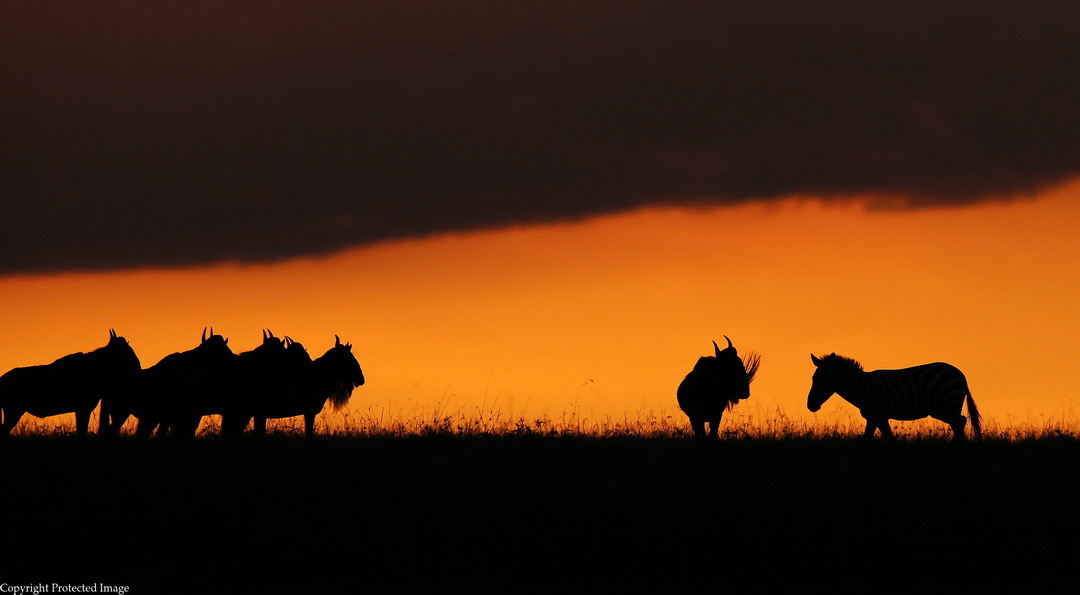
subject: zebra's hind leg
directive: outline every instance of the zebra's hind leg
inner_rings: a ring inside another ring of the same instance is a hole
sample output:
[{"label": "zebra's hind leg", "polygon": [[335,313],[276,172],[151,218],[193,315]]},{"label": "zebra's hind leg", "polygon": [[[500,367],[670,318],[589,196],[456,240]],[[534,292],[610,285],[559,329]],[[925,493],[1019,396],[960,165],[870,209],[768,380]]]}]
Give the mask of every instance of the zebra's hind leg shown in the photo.
[{"label": "zebra's hind leg", "polygon": [[964,415],[959,415],[954,418],[940,420],[947,423],[951,426],[953,433],[953,443],[962,442],[966,440],[965,429],[967,423],[967,419]]}]

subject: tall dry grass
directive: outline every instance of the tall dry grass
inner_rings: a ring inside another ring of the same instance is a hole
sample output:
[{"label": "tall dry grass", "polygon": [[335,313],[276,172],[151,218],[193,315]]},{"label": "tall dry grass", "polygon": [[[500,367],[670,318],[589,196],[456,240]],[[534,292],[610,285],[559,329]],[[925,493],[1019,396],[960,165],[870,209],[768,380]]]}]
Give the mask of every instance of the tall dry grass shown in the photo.
[{"label": "tall dry grass", "polygon": [[[388,438],[420,436],[513,436],[672,439],[692,438],[692,432],[684,414],[680,410],[641,411],[619,415],[588,416],[572,411],[553,416],[526,416],[489,408],[460,408],[452,410],[435,406],[406,413],[373,408],[321,414],[316,423],[317,434],[337,438]],[[726,413],[721,424],[720,438],[724,439],[783,440],[860,438],[865,422],[855,413],[817,417],[813,422],[787,416],[780,410],[769,412],[747,408]],[[1035,420],[998,420],[986,417],[982,421],[982,439],[1007,442],[1052,439],[1077,439],[1080,435],[1080,419],[1074,415],[1042,416]],[[41,419],[26,415],[13,432],[13,436],[75,435],[74,417],[69,415]],[[953,433],[945,423],[928,419],[892,423],[894,435],[901,440],[950,440]],[[280,435],[303,435],[303,418],[296,418],[268,421],[268,432]],[[216,436],[220,430],[220,416],[207,416],[199,430],[200,437]],[[135,420],[129,420],[122,431],[123,435],[134,435]],[[96,413],[91,420],[91,433],[95,432],[98,423]],[[967,432],[971,436],[970,423]]]}]

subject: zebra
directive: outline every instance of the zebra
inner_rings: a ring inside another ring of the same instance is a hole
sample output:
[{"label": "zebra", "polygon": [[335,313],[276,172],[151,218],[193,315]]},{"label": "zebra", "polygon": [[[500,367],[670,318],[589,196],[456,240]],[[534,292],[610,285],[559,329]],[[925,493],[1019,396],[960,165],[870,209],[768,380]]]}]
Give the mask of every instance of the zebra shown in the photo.
[{"label": "zebra", "polygon": [[953,441],[963,441],[967,419],[961,413],[965,399],[975,438],[981,439],[980,416],[963,373],[951,364],[938,362],[903,369],[866,372],[857,360],[832,354],[819,358],[811,354],[811,359],[816,368],[806,406],[812,412],[817,412],[833,394],[837,394],[858,408],[867,422],[863,438],[870,439],[878,428],[886,440],[894,440],[888,420],[912,420],[931,417],[949,424],[953,428]]}]

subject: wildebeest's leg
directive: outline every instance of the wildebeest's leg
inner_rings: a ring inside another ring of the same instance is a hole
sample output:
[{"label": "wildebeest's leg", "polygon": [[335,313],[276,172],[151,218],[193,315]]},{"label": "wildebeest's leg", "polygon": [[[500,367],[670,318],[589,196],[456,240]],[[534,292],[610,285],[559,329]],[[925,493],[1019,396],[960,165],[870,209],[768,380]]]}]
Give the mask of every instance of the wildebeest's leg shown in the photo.
[{"label": "wildebeest's leg", "polygon": [[147,416],[139,419],[136,428],[136,438],[141,441],[148,441],[152,434],[157,425],[157,421],[151,421],[149,417]]},{"label": "wildebeest's leg", "polygon": [[867,419],[863,437],[865,440],[869,440],[873,438],[874,433],[877,428],[877,422]]},{"label": "wildebeest's leg", "polygon": [[255,416],[253,424],[253,432],[256,437],[264,437],[266,433],[267,418],[265,417]]},{"label": "wildebeest's leg", "polygon": [[222,420],[221,433],[222,437],[235,438],[241,437],[252,417],[239,414],[228,414],[222,416]]},{"label": "wildebeest's leg", "polygon": [[893,442],[895,439],[892,433],[890,425],[887,420],[883,420],[877,423],[880,429],[883,437],[887,442]]},{"label": "wildebeest's leg", "polygon": [[99,436],[115,437],[118,436],[120,430],[132,414],[128,411],[120,412],[111,412],[107,413],[103,410],[99,428]]},{"label": "wildebeest's leg", "polygon": [[692,427],[694,432],[695,438],[701,439],[706,437],[705,422],[704,418],[696,417],[691,417],[690,419]]},{"label": "wildebeest's leg", "polygon": [[75,411],[76,421],[76,434],[78,438],[86,438],[88,435],[88,430],[92,409],[90,410],[79,410]]},{"label": "wildebeest's leg", "polygon": [[3,421],[0,425],[0,438],[5,438],[9,436],[11,432],[18,423],[25,412],[24,410],[15,410],[8,407],[3,407]]},{"label": "wildebeest's leg", "polygon": [[171,421],[171,428],[174,439],[187,441],[194,440],[198,427],[202,420],[202,416],[198,415],[185,415]]},{"label": "wildebeest's leg", "polygon": [[311,439],[315,437],[314,426],[316,414],[305,414],[305,436],[307,439]]},{"label": "wildebeest's leg", "polygon": [[102,400],[100,405],[99,414],[99,419],[98,438],[104,438],[109,436],[111,427],[110,418],[109,407],[105,400]]},{"label": "wildebeest's leg", "polygon": [[718,438],[718,431],[720,424],[721,417],[717,416],[709,421],[709,431],[708,435],[710,439],[717,440]]}]

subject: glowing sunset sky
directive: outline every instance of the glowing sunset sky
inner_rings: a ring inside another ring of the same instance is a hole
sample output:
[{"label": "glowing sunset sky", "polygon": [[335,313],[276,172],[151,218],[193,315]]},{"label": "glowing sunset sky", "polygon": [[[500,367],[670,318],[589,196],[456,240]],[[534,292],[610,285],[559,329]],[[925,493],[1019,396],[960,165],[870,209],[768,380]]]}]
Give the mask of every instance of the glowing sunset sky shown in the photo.
[{"label": "glowing sunset sky", "polygon": [[[204,326],[213,325],[238,352],[256,347],[263,328],[294,337],[319,356],[338,336],[352,342],[369,381],[353,395],[353,411],[473,410],[478,407],[556,417],[572,409],[589,418],[675,410],[674,388],[713,339],[762,353],[762,368],[740,415],[805,418],[811,352],[848,354],[872,370],[946,360],[965,371],[983,416],[1003,422],[1072,414],[1080,252],[1080,109],[1075,4],[904,3],[896,6],[857,3],[627,2],[559,3],[268,4],[236,10],[221,2],[169,7],[103,3],[5,5],[0,12],[3,133],[0,137],[0,325],[0,371],[102,346],[111,327],[129,339],[145,366],[195,345]],[[837,399],[818,418],[851,408]]]}]

